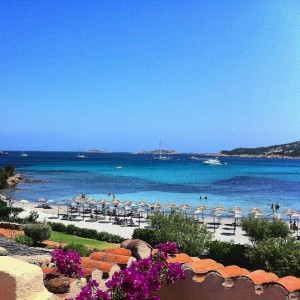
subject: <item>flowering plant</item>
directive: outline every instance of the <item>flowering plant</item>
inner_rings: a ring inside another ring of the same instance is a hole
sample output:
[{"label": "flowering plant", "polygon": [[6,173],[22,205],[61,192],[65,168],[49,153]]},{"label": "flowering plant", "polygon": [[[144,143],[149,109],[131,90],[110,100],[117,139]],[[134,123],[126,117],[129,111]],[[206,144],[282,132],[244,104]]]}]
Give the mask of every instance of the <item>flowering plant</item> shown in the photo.
[{"label": "flowering plant", "polygon": [[75,298],[74,300],[152,300],[156,300],[160,299],[159,296],[152,294],[161,288],[162,284],[169,284],[181,279],[185,279],[184,271],[179,263],[168,263],[167,260],[169,256],[173,256],[179,252],[176,244],[171,242],[166,243],[157,245],[158,250],[155,254],[151,254],[149,258],[143,259],[137,262],[133,262],[129,268],[114,273],[111,280],[106,283],[107,290],[105,293],[98,288],[99,284],[94,280],[89,282]]},{"label": "flowering plant", "polygon": [[57,268],[58,272],[65,276],[73,278],[80,278],[84,276],[83,270],[80,266],[81,262],[81,259],[78,253],[75,251],[70,250],[65,252],[61,249],[57,249],[52,252],[52,255],[51,262],[55,264]]}]

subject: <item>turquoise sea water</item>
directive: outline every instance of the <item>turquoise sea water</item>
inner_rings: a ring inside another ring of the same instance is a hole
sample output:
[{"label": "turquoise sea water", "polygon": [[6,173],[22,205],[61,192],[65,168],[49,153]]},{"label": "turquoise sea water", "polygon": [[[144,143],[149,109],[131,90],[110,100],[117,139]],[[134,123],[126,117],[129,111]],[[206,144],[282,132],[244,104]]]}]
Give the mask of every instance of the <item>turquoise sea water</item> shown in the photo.
[{"label": "turquoise sea water", "polygon": [[[33,201],[40,197],[56,201],[73,197],[78,194],[85,194],[99,199],[104,198],[109,199],[108,193],[114,193],[118,199],[137,201],[144,200],[150,203],[158,201],[164,204],[171,202],[179,204],[187,203],[193,206],[205,204],[211,207],[218,205],[222,205],[228,208],[238,205],[246,209],[257,206],[269,211],[271,204],[279,201],[282,210],[290,207],[300,210],[300,160],[262,159],[236,158],[228,157],[220,158],[223,165],[219,166],[206,165],[200,160],[192,160],[189,154],[173,155],[172,159],[164,161],[153,159],[153,155],[138,155],[126,153],[98,154],[88,153],[89,159],[78,159],[74,157],[77,153],[69,152],[27,152],[28,157],[21,157],[19,152],[11,152],[12,156],[0,156],[0,166],[3,167],[8,164],[14,164],[19,172],[31,179],[43,180],[43,183],[20,184],[17,189],[4,191],[6,194],[18,200],[23,199]],[[124,168],[115,168],[120,165]],[[205,195],[208,199],[204,200]]]}]

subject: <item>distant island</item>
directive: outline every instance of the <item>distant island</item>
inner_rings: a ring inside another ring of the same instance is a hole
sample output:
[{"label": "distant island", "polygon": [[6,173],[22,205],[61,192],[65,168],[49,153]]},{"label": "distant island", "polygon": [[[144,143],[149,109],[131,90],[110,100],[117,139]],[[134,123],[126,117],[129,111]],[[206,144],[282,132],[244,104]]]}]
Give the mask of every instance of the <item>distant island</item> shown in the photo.
[{"label": "distant island", "polygon": [[298,142],[293,142],[291,143],[271,146],[254,148],[238,148],[231,150],[224,150],[219,153],[222,155],[234,156],[249,157],[256,157],[279,158],[300,158],[300,141],[296,141]]},{"label": "distant island", "polygon": [[134,152],[134,154],[158,154],[156,155],[161,154],[167,154],[171,155],[174,154],[178,154],[180,153],[175,150],[159,149],[156,150],[146,151],[147,150]]},{"label": "distant island", "polygon": [[87,151],[89,153],[110,153],[112,152],[101,150],[96,149],[92,149]]}]

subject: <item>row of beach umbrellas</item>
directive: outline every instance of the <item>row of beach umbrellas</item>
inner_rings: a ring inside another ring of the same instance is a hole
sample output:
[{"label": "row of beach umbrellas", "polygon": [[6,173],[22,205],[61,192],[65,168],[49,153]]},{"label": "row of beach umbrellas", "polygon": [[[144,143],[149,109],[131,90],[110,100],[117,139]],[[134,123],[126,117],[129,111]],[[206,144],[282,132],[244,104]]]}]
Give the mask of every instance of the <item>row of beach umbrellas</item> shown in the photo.
[{"label": "row of beach umbrellas", "polygon": [[[129,210],[137,210],[141,212],[150,208],[153,210],[165,211],[165,209],[176,210],[187,213],[187,210],[189,210],[189,214],[200,215],[202,216],[202,220],[204,220],[204,212],[210,210],[211,210],[210,215],[214,217],[221,217],[224,212],[229,212],[231,216],[237,219],[242,218],[243,210],[240,206],[236,206],[230,209],[229,210],[220,205],[213,208],[212,209],[205,205],[201,205],[192,210],[191,205],[187,204],[178,205],[172,202],[165,205],[157,202],[150,204],[143,200],[137,203],[130,200],[122,201],[115,198],[112,200],[103,199],[97,200],[92,197],[83,197],[82,195],[78,195],[71,199],[65,199],[59,202],[55,202],[52,200],[47,200],[44,198],[38,198],[35,202],[46,203],[54,203],[59,206],[64,205],[70,206],[81,205],[89,205],[91,209],[93,206],[102,205],[103,207],[112,206],[119,209],[123,208]],[[260,207],[255,207],[249,210],[249,215],[255,218],[263,218],[263,211]],[[296,210],[292,209],[288,209],[283,212],[283,214],[290,217],[290,219],[300,219],[300,214],[298,214]],[[281,214],[273,212],[268,214],[268,217],[275,219],[281,218]],[[26,204],[30,202],[26,200],[21,200],[19,203]]]}]

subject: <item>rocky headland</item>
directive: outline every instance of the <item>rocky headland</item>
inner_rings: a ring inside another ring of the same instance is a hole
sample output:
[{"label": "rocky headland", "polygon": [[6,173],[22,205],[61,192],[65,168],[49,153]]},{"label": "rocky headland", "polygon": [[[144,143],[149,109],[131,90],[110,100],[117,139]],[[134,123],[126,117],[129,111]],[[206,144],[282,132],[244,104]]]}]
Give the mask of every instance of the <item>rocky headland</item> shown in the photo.
[{"label": "rocky headland", "polygon": [[300,141],[291,143],[278,145],[264,147],[250,148],[238,148],[231,150],[224,150],[217,155],[222,156],[233,156],[253,158],[267,158],[296,159],[300,159]]}]

